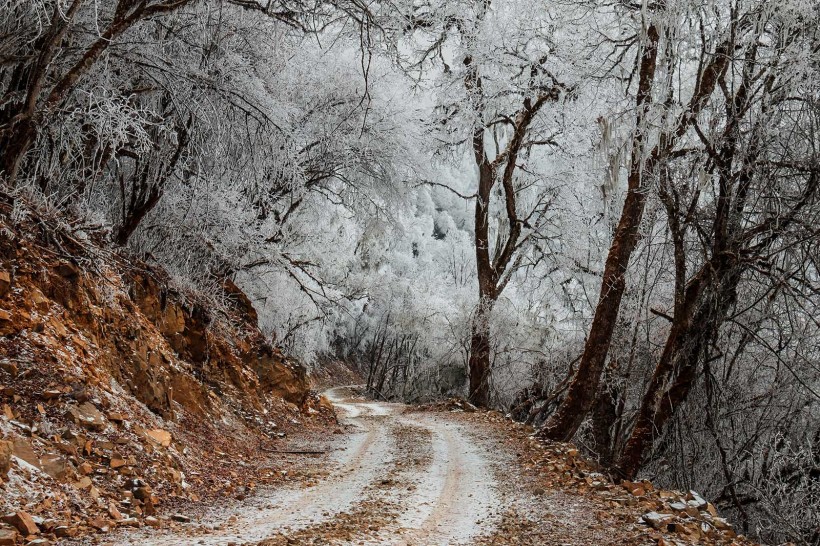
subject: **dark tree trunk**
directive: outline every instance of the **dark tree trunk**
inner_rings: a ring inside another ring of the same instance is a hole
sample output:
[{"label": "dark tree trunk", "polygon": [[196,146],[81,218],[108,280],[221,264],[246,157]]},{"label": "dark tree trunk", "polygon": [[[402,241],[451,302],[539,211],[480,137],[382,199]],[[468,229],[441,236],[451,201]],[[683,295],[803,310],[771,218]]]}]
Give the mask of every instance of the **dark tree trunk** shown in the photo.
[{"label": "dark tree trunk", "polygon": [[643,119],[647,108],[652,100],[652,88],[656,73],[659,36],[657,28],[651,24],[647,30],[646,43],[640,60],[638,90],[636,99],[637,113],[636,133],[633,139],[627,192],[621,216],[606,260],[599,299],[577,372],[561,404],[542,429],[542,435],[550,440],[569,441],[594,405],[626,286],[625,275],[631,256],[637,245],[640,227],[646,202],[646,178],[655,173],[660,159],[673,149],[676,141],[683,136],[702,110],[728,66],[730,42],[721,43],[712,56],[712,60],[702,68],[698,78],[698,83],[684,113],[680,115],[673,128],[659,136],[657,145],[648,153],[644,151],[646,137]]},{"label": "dark tree trunk", "polygon": [[134,232],[148,213],[158,204],[163,193],[158,186],[154,186],[137,202],[132,204],[127,211],[115,233],[114,239],[115,243],[121,246],[125,246]]},{"label": "dark tree trunk", "polygon": [[600,391],[592,411],[592,430],[595,452],[598,456],[599,464],[605,468],[610,467],[613,461],[615,441],[614,431],[619,418],[618,413],[617,394],[614,389],[605,389]]},{"label": "dark tree trunk", "polygon": [[[479,126],[474,129],[472,145],[475,161],[479,171],[479,176],[474,215],[476,264],[478,281],[478,303],[472,323],[470,350],[468,365],[469,383],[468,397],[471,403],[479,407],[487,407],[489,400],[490,348],[490,317],[492,305],[496,298],[497,275],[490,256],[489,245],[489,206],[493,187],[495,183],[496,174],[487,157],[484,147],[484,126]],[[474,66],[468,63],[468,75],[464,83],[468,89],[481,91],[481,81]]]},{"label": "dark tree trunk", "polygon": [[646,202],[646,194],[643,187],[643,176],[651,164],[643,159],[644,136],[641,122],[647,105],[651,102],[652,87],[656,70],[659,34],[653,24],[647,31],[647,39],[641,59],[639,84],[637,97],[638,119],[636,134],[633,140],[631,164],[628,182],[628,190],[618,225],[606,260],[601,289],[593,320],[576,375],[569,387],[566,396],[554,414],[550,417],[542,431],[544,437],[565,442],[571,439],[592,407],[597,394],[625,288],[625,275],[630,259],[638,240],[638,233]]},{"label": "dark tree trunk", "polygon": [[493,303],[490,299],[484,299],[478,308],[472,323],[472,328],[469,363],[469,399],[471,403],[479,407],[488,407],[490,394],[489,385],[489,379],[491,367],[490,326],[489,322]]},{"label": "dark tree trunk", "polygon": [[2,155],[0,158],[0,175],[7,185],[11,187],[15,185],[18,174],[24,158],[36,138],[37,133],[36,126],[30,118],[26,118],[18,123],[11,131],[8,138],[0,140],[0,148]]},{"label": "dark tree trunk", "polygon": [[715,338],[729,310],[736,300],[736,290],[742,273],[739,267],[727,264],[715,271],[715,263],[707,263],[689,285],[680,316],[676,315],[662,353],[644,397],[632,432],[617,463],[616,471],[623,479],[634,479],[641,466],[645,454],[680,405],[685,402],[697,378],[700,363],[708,357],[709,345]]},{"label": "dark tree trunk", "polygon": [[[522,106],[514,116],[513,134],[504,150],[490,161],[485,149],[485,126],[479,123],[473,130],[472,145],[475,162],[479,172],[474,218],[476,263],[479,289],[479,301],[472,326],[469,362],[469,397],[472,404],[485,408],[489,401],[489,376],[491,372],[490,343],[490,317],[493,306],[509,280],[515,265],[514,257],[520,249],[522,221],[518,217],[517,202],[517,192],[514,182],[518,156],[525,144],[526,137],[531,123],[545,103],[559,100],[563,86],[557,85],[535,96],[524,99]],[[497,182],[501,184],[509,232],[504,241],[500,236],[492,257],[490,251],[489,214],[493,188]],[[471,57],[467,57],[464,62],[467,69],[465,88],[476,97],[474,107],[479,118],[484,117],[481,79]]]}]

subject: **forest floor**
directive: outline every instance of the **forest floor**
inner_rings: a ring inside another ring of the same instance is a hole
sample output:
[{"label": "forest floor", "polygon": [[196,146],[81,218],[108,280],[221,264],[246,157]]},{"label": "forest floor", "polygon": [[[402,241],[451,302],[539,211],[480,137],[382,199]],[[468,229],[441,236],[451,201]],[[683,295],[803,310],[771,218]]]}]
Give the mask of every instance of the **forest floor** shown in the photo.
[{"label": "forest floor", "polygon": [[186,513],[192,522],[175,523],[162,529],[126,529],[85,543],[113,545],[281,545],[336,544],[418,546],[453,544],[498,545],[595,545],[752,544],[739,536],[698,496],[681,492],[657,491],[647,482],[615,485],[599,474],[568,444],[543,444],[525,427],[510,421],[497,412],[479,412],[457,401],[420,408],[367,400],[350,387],[337,387],[325,392],[338,411],[341,428],[337,433],[294,439],[290,453],[281,452],[300,468],[302,480],[285,487],[262,489],[245,499],[227,499],[197,513]]}]

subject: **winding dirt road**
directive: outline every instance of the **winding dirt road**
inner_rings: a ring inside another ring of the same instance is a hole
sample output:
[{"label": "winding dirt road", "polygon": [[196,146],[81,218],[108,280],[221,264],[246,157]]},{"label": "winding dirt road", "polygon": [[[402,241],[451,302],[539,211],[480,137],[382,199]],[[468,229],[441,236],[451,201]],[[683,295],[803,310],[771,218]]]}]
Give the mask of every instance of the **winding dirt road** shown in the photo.
[{"label": "winding dirt road", "polygon": [[[371,401],[359,395],[353,387],[338,387],[325,393],[335,406],[345,434],[328,434],[317,441],[329,450],[321,459],[301,454],[294,457],[291,468],[299,479],[290,487],[262,488],[244,500],[226,499],[189,523],[179,524],[166,521],[162,530],[120,528],[113,535],[101,536],[90,544],[110,546],[183,545],[230,546],[353,546],[434,546],[449,545],[492,546],[641,546],[663,544],[692,545],[696,544],[739,545],[733,533],[711,535],[706,542],[667,528],[660,531],[639,522],[641,514],[667,506],[658,498],[628,496],[626,489],[599,481],[605,478],[586,464],[576,464],[577,449],[566,446],[543,446],[532,436],[531,430],[491,412],[455,413],[442,404],[433,411],[420,411],[409,406]],[[300,446],[315,442],[317,438],[308,437],[297,440]]]},{"label": "winding dirt road", "polygon": [[170,545],[193,544],[213,545],[244,544],[276,545],[281,544],[364,544],[396,546],[470,544],[475,536],[489,533],[500,518],[504,503],[497,487],[492,466],[499,458],[476,439],[464,425],[442,413],[409,412],[405,405],[377,402],[359,397],[351,387],[338,387],[325,393],[337,409],[341,422],[350,432],[341,444],[329,454],[330,473],[314,485],[300,488],[270,490],[235,506],[214,507],[191,529],[149,533],[145,530],[124,535],[114,544],[131,545]]}]

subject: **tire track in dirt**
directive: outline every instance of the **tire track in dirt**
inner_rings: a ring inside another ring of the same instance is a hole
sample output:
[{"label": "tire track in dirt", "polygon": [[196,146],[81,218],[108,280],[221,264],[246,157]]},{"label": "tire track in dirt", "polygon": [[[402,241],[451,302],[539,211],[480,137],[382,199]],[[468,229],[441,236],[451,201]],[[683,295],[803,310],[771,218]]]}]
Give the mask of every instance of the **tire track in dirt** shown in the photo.
[{"label": "tire track in dirt", "polygon": [[306,488],[290,488],[267,491],[242,503],[235,503],[211,509],[203,518],[200,526],[186,528],[184,536],[178,531],[172,534],[146,531],[125,533],[113,544],[141,546],[147,543],[158,546],[171,546],[194,543],[209,546],[260,541],[277,533],[293,531],[326,521],[349,509],[364,497],[367,486],[377,481],[387,473],[387,467],[392,463],[394,435],[389,432],[389,416],[395,408],[368,401],[341,401],[346,395],[344,389],[332,389],[329,398],[340,405],[343,412],[342,422],[364,430],[350,435],[343,450],[331,454],[336,468],[324,479],[317,484]]},{"label": "tire track in dirt", "polygon": [[399,536],[383,543],[398,546],[464,544],[493,524],[499,499],[495,493],[495,484],[491,469],[483,453],[463,427],[437,415],[414,413],[402,418],[427,429],[433,437],[433,458],[427,471],[417,476],[416,494],[404,500],[406,509],[400,520]]},{"label": "tire track in dirt", "polygon": [[396,533],[398,516],[403,512],[403,500],[395,497],[395,491],[416,489],[412,479],[417,473],[426,469],[431,462],[432,444],[430,430],[392,420],[389,431],[395,438],[395,449],[397,454],[383,479],[367,486],[365,490],[365,497],[347,510],[339,513],[330,519],[295,531],[284,530],[260,542],[255,546],[267,546],[349,544],[387,544],[381,537],[385,531]]}]

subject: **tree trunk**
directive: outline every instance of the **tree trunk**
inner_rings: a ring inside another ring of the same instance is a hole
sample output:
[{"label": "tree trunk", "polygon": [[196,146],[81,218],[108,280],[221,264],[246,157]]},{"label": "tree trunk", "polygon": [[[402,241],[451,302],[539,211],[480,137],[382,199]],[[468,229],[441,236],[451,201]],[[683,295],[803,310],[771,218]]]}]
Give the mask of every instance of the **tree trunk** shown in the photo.
[{"label": "tree trunk", "polygon": [[703,67],[699,75],[698,84],[685,112],[680,115],[673,129],[659,135],[658,143],[649,153],[645,149],[647,136],[644,121],[646,111],[652,100],[652,90],[656,73],[659,36],[658,29],[651,24],[647,29],[644,47],[640,60],[638,91],[636,97],[637,120],[632,145],[628,189],[620,219],[606,260],[601,289],[592,324],[579,365],[579,369],[560,406],[547,422],[541,433],[545,438],[561,441],[570,441],[594,404],[626,286],[625,275],[631,256],[637,245],[640,227],[646,202],[646,178],[656,170],[659,159],[673,148],[676,140],[684,135],[703,108],[716,87],[718,80],[726,70],[732,42],[723,42],[715,51],[711,61]]},{"label": "tree trunk", "polygon": [[18,123],[10,133],[8,138],[0,140],[0,148],[2,155],[0,158],[0,176],[7,186],[14,187],[23,159],[36,138],[37,133],[35,124],[30,118],[26,118]]},{"label": "tree trunk", "polygon": [[652,88],[656,70],[659,34],[655,25],[649,25],[640,63],[640,72],[636,105],[638,109],[636,131],[632,145],[630,170],[628,180],[628,189],[621,215],[606,261],[598,303],[577,373],[569,387],[566,396],[555,413],[550,417],[542,431],[543,436],[552,440],[567,441],[573,436],[594,404],[619,312],[621,300],[625,290],[625,275],[630,259],[638,240],[638,232],[646,202],[646,194],[643,187],[644,171],[651,167],[650,161],[643,158],[644,148],[643,120],[646,108],[651,101]]},{"label": "tree trunk", "polygon": [[569,387],[566,396],[557,410],[549,419],[542,432],[546,438],[561,441],[569,441],[581,424],[594,403],[619,313],[621,301],[626,288],[625,275],[630,258],[637,244],[639,227],[645,207],[646,193],[635,188],[628,193],[618,227],[614,236],[605,267],[599,300],[577,373]]},{"label": "tree trunk", "polygon": [[158,204],[163,193],[158,186],[153,186],[145,193],[141,193],[139,198],[132,200],[131,206],[127,209],[126,214],[122,219],[120,225],[117,227],[114,239],[116,244],[121,246],[125,246],[134,232],[148,213]]},{"label": "tree trunk", "polygon": [[615,439],[614,431],[618,420],[618,414],[617,393],[615,389],[603,388],[599,393],[592,411],[592,430],[595,452],[598,456],[598,462],[603,468],[608,468],[613,462]]},{"label": "tree trunk", "polygon": [[[680,316],[676,316],[662,353],[642,402],[635,425],[616,466],[616,471],[623,479],[634,479],[641,466],[645,453],[681,404],[685,402],[697,377],[700,362],[708,356],[709,345],[715,338],[729,310],[736,300],[736,291],[742,273],[738,266],[716,271],[716,278],[710,275],[715,264],[707,263],[688,286],[686,299]],[[707,279],[712,282],[706,287]]]},{"label": "tree trunk", "polygon": [[479,407],[488,407],[490,394],[489,387],[489,378],[491,366],[490,327],[490,317],[494,301],[483,296],[472,322],[472,330],[469,363],[469,401]]}]

